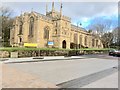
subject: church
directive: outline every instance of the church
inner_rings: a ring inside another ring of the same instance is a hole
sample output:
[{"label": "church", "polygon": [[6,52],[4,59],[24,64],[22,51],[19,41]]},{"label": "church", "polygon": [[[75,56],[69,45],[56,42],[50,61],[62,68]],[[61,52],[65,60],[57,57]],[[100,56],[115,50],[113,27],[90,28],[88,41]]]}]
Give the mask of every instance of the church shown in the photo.
[{"label": "church", "polygon": [[99,37],[96,36],[84,29],[84,28],[76,26],[71,23],[71,18],[62,14],[62,9],[63,9],[62,4],[61,2],[60,11],[56,11],[54,7],[54,1],[52,4],[52,10],[50,11],[48,11],[48,8],[46,4],[46,15],[41,14],[34,11],[29,12],[31,13],[26,12],[22,14],[21,15],[16,17],[13,23],[13,27],[10,31],[10,42],[11,46],[16,47],[29,47],[44,48],[48,48],[71,49],[88,48],[103,48],[103,45]]}]

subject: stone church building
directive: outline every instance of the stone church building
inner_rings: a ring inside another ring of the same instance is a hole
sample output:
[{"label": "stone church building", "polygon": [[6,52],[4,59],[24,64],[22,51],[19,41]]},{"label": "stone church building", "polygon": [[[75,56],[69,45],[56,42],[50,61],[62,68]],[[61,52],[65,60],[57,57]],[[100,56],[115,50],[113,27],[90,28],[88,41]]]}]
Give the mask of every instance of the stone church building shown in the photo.
[{"label": "stone church building", "polygon": [[10,43],[12,46],[25,47],[29,47],[46,48],[64,48],[68,49],[79,48],[103,48],[103,46],[100,39],[94,35],[93,35],[85,30],[86,29],[73,25],[71,22],[71,18],[67,17],[69,16],[64,16],[62,13],[62,4],[61,4],[59,12],[55,10],[54,5],[54,1],[52,4],[52,10],[48,12],[47,8],[47,4],[46,7],[46,15],[41,14],[34,11],[29,12],[31,13],[25,12],[24,14],[20,14],[22,15],[16,17],[14,22],[13,24],[13,28],[11,29],[10,36]]}]

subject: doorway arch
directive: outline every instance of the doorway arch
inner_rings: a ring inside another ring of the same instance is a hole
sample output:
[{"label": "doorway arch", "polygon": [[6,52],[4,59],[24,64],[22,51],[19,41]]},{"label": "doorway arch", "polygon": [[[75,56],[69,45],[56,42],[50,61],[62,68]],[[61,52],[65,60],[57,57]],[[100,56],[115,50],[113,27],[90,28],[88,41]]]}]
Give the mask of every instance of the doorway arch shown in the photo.
[{"label": "doorway arch", "polygon": [[65,50],[66,46],[66,41],[64,39],[62,43],[62,48],[64,48]]}]

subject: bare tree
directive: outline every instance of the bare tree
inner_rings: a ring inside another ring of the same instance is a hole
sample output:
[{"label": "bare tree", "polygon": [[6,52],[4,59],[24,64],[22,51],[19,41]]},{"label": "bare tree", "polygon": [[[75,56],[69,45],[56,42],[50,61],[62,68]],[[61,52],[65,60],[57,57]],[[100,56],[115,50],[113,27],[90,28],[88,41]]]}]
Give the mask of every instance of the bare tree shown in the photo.
[{"label": "bare tree", "polygon": [[95,18],[92,22],[88,27],[88,28],[92,30],[93,33],[99,35],[101,37],[103,35],[105,35],[103,34],[109,32],[109,31],[112,24],[111,20],[107,19],[104,19],[104,20],[101,18]]},{"label": "bare tree", "polygon": [[0,26],[1,30],[0,32],[3,32],[1,33],[2,37],[3,46],[9,46],[10,32],[10,28],[11,28],[13,23],[13,19],[11,17],[13,12],[10,8],[4,7],[0,7],[0,9],[1,17],[0,15],[1,25],[0,24],[1,28]]},{"label": "bare tree", "polygon": [[89,25],[88,28],[91,29],[93,34],[99,36],[102,42],[104,47],[106,48],[109,47],[109,46],[112,42],[113,38],[113,34],[111,33],[110,32],[112,24],[112,21],[108,19],[96,18],[95,18],[92,23],[92,24]]},{"label": "bare tree", "polygon": [[112,30],[113,36],[113,43],[114,47],[118,47],[120,50],[120,36],[119,38],[120,34],[120,27],[115,27],[117,28],[114,28],[113,32]]},{"label": "bare tree", "polygon": [[104,47],[107,48],[109,48],[113,41],[113,34],[109,32],[110,33],[104,33],[106,34],[102,35],[101,39]]},{"label": "bare tree", "polygon": [[116,27],[112,32],[114,37],[113,39],[114,43],[118,42],[118,31],[120,28],[120,27]]}]

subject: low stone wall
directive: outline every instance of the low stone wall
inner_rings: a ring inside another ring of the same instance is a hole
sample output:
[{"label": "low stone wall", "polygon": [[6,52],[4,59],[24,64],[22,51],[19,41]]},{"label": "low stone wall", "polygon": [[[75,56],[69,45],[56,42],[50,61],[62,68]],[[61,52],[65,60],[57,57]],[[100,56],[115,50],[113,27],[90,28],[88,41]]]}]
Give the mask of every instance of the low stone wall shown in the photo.
[{"label": "low stone wall", "polygon": [[67,54],[69,52],[67,51],[59,51],[53,50],[55,51],[51,51],[47,50],[49,51],[43,50],[39,50],[41,51],[18,51],[18,57],[30,57],[43,56],[63,56]]},{"label": "low stone wall", "polygon": [[11,58],[18,58],[18,52],[11,52],[10,55]]},{"label": "low stone wall", "polygon": [[90,50],[86,51],[88,50],[38,50],[34,51],[36,50],[32,51],[33,50],[29,51],[19,50],[20,51],[12,52],[4,51],[0,51],[0,58],[9,58],[7,57],[15,58],[20,57],[18,58],[25,57],[30,57],[45,56],[73,56],[87,54],[99,54],[108,53],[108,51],[106,51],[102,50],[104,51],[100,50],[102,51]]},{"label": "low stone wall", "polygon": [[0,58],[8,58],[10,55],[11,54],[7,51],[0,51]]}]

